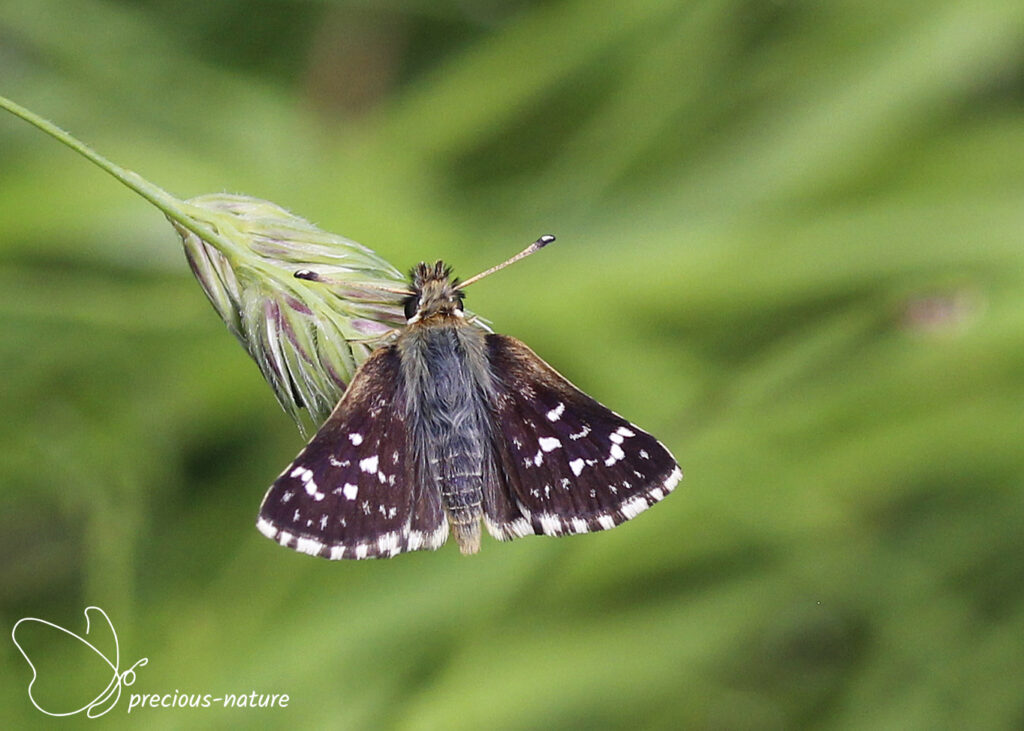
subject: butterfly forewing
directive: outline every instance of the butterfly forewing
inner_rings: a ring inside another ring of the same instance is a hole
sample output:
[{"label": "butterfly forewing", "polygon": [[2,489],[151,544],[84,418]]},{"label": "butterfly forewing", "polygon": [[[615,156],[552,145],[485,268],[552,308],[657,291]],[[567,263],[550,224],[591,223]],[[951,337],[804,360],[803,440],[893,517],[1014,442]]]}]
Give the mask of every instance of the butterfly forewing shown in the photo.
[{"label": "butterfly forewing", "polygon": [[509,336],[487,335],[488,355],[495,384],[493,443],[498,456],[494,469],[486,475],[484,510],[489,532],[503,540],[530,534],[560,535],[609,529],[631,518],[668,495],[683,476],[674,458],[656,439],[580,391],[521,342]]},{"label": "butterfly forewing", "polygon": [[262,533],[284,545],[305,553],[333,559],[387,557],[408,550],[438,548],[447,538],[448,527],[437,491],[421,490],[412,473],[414,468],[407,447],[407,434],[401,382],[400,358],[394,345],[378,349],[359,369],[341,401],[311,441],[270,487],[261,506],[258,526]]}]

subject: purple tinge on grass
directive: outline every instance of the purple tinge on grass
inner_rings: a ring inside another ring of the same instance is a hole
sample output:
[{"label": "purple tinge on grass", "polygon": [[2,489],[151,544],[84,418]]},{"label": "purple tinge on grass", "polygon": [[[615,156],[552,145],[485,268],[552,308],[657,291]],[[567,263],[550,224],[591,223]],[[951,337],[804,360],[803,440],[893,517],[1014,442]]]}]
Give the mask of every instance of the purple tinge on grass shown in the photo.
[{"label": "purple tinge on grass", "polygon": [[[403,288],[407,284],[398,270],[365,246],[320,229],[271,202],[239,195],[213,194],[186,201],[193,218],[210,227],[231,244],[230,248],[210,242],[172,221],[181,239],[190,267],[217,313],[254,359],[283,407],[305,433],[316,428],[333,409],[358,366],[375,347],[374,339],[405,323],[401,294],[383,291],[375,287]],[[303,269],[320,275],[315,281],[294,276]]]}]

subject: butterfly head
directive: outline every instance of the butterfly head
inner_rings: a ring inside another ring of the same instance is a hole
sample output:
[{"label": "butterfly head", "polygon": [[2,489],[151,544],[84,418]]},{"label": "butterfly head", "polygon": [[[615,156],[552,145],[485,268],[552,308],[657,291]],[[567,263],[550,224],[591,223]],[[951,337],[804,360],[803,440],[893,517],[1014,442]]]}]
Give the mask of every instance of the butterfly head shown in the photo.
[{"label": "butterfly head", "polygon": [[554,235],[544,235],[518,254],[503,262],[462,282],[451,277],[451,268],[439,260],[432,265],[422,262],[411,271],[411,292],[405,300],[405,314],[408,325],[413,325],[436,317],[434,321],[457,318],[461,320],[464,316],[463,311],[464,288],[503,268],[532,254],[555,240]]},{"label": "butterfly head", "polygon": [[413,292],[404,302],[407,324],[414,324],[434,318],[463,318],[463,300],[464,296],[457,279],[452,278],[451,269],[440,260],[433,264],[421,263],[413,269],[411,275]]}]

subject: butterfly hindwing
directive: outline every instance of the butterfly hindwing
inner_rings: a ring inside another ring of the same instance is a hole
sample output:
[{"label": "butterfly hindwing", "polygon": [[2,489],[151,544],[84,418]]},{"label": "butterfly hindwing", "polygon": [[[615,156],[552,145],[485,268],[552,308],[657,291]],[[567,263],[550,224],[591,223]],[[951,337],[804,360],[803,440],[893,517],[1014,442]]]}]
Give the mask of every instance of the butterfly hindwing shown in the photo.
[{"label": "butterfly hindwing", "polygon": [[502,540],[530,534],[560,535],[609,529],[631,518],[668,495],[683,476],[671,453],[656,439],[583,393],[537,356],[525,344],[506,335],[487,335],[488,355],[495,386],[493,440],[499,463],[485,475],[484,506],[486,523],[491,534]]},{"label": "butterfly hindwing", "polygon": [[356,373],[342,400],[303,450],[270,487],[261,506],[257,527],[268,537],[298,551],[331,559],[388,557],[407,550],[434,549],[443,544],[449,531],[437,491],[420,489],[408,453],[400,358],[394,345],[377,349]]}]

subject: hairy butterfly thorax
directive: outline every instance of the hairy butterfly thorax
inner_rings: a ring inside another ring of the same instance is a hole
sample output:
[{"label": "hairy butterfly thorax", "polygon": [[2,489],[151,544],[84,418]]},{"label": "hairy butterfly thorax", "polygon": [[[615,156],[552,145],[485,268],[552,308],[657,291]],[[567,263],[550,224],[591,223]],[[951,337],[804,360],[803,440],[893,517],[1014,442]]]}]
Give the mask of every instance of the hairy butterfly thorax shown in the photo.
[{"label": "hairy butterfly thorax", "polygon": [[463,554],[478,552],[481,539],[481,519],[495,539],[506,540],[532,534],[561,535],[609,529],[637,515],[669,493],[683,476],[673,457],[659,441],[580,391],[517,339],[489,332],[464,316],[464,288],[552,242],[555,237],[544,236],[512,259],[460,283],[442,262],[420,264],[412,271],[409,291],[388,289],[405,295],[406,326],[371,354],[322,428],[270,488],[263,501],[257,526],[265,535],[290,548],[330,559],[388,557],[403,551],[439,548],[452,531]]}]

